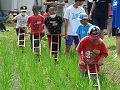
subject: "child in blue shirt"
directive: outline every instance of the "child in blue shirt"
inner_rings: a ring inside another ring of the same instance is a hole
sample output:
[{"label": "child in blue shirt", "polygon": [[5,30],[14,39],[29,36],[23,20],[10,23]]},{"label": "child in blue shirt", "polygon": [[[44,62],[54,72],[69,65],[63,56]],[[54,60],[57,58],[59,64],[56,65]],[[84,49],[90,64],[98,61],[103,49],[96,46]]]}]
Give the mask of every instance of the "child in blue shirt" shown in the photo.
[{"label": "child in blue shirt", "polygon": [[76,32],[78,34],[79,40],[88,35],[87,34],[89,27],[93,24],[88,23],[88,15],[85,13],[81,13],[78,19],[77,17],[77,20],[80,20],[80,24],[81,23],[78,28]]}]

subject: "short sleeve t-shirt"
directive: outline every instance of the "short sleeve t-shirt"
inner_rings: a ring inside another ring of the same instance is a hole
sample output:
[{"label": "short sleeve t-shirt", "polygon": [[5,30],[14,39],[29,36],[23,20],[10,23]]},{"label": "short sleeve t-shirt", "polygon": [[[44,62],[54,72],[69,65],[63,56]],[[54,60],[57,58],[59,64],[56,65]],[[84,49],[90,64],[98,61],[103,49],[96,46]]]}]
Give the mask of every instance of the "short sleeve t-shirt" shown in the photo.
[{"label": "short sleeve t-shirt", "polygon": [[93,24],[88,23],[88,24],[89,25],[85,26],[82,24],[81,23],[76,32],[80,37],[81,39],[89,34],[88,33],[89,27]]},{"label": "short sleeve t-shirt", "polygon": [[44,21],[46,28],[47,26],[48,31],[52,34],[60,34],[62,31],[63,19],[59,16],[55,16],[55,18],[51,18],[50,16],[48,17],[46,17],[45,22]]},{"label": "short sleeve t-shirt", "polygon": [[[46,11],[47,12],[48,12],[50,7],[52,6],[48,5],[47,4]],[[47,0],[47,2],[54,2],[59,0]]]},{"label": "short sleeve t-shirt", "polygon": [[[108,50],[103,41],[99,44],[97,45],[93,44],[90,39],[89,36],[87,36],[82,39],[81,40],[78,45],[76,49],[78,53],[79,51],[79,54],[82,50],[83,51],[82,58],[85,63],[97,63],[102,55],[105,57],[109,56],[108,55]],[[87,71],[87,66],[83,66],[79,65],[79,67],[85,71]],[[90,66],[90,70],[91,72],[95,72],[95,67],[94,66]],[[98,70],[99,72],[99,68],[98,66]]]},{"label": "short sleeve t-shirt", "polygon": [[26,26],[27,24],[28,15],[26,13],[25,16],[23,16],[20,14],[19,14],[13,18],[16,20],[17,20],[16,28],[24,27],[28,27]]},{"label": "short sleeve t-shirt", "polygon": [[118,28],[119,27],[120,29],[120,22],[119,24],[120,20],[120,0],[112,0],[112,9],[113,13],[112,22],[112,27],[114,28]]},{"label": "short sleeve t-shirt", "polygon": [[80,21],[76,19],[80,16],[80,13],[85,13],[85,11],[83,7],[79,6],[78,8],[74,8],[73,5],[70,5],[66,10],[64,16],[64,18],[69,20],[68,23],[68,28],[67,32],[68,30],[67,34],[69,35],[78,36],[76,33],[78,26],[79,28],[80,22]]},{"label": "short sleeve t-shirt", "polygon": [[41,32],[43,30],[43,26],[42,26],[44,23],[44,17],[40,15],[39,15],[36,17],[33,15],[29,17],[27,22],[28,24],[29,25],[30,25],[31,32]]},{"label": "short sleeve t-shirt", "polygon": [[99,18],[107,19],[108,17],[108,4],[111,3],[111,0],[92,0],[96,2],[96,4],[94,12],[94,17]]}]

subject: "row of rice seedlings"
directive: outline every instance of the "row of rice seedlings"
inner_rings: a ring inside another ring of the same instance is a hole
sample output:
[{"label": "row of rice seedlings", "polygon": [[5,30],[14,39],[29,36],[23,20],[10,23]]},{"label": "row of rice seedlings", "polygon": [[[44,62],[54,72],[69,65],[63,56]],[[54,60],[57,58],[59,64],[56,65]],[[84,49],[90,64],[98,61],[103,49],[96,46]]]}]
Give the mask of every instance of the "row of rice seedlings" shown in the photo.
[{"label": "row of rice seedlings", "polygon": [[15,49],[14,50],[16,51],[14,51],[17,57],[16,59],[17,65],[18,76],[19,86],[20,90],[38,90],[36,89],[41,88],[43,90],[45,89],[43,82],[43,77],[42,79],[41,71],[39,71],[38,65],[38,61],[35,57],[32,51],[29,47],[30,46],[26,46],[23,54],[21,50],[22,49],[20,49],[16,46],[16,42],[14,45]]},{"label": "row of rice seedlings", "polygon": [[[37,89],[44,90],[80,90],[94,90],[91,83],[90,85],[87,77],[80,77],[80,73],[77,65],[78,61],[78,59],[75,53],[69,54],[71,55],[65,56],[65,55],[61,53],[59,61],[58,65],[57,63],[56,65],[53,58],[50,58],[48,49],[47,48],[42,46],[42,53],[41,60],[39,63],[32,52],[32,50],[28,47],[30,46],[25,47],[25,53],[22,53],[20,49],[16,46],[16,42],[14,45],[14,51],[16,59],[17,70],[18,76],[18,85],[20,90],[39,90]],[[108,84],[106,80],[104,79],[100,81],[103,81],[101,86],[102,90],[118,90],[116,86],[111,88],[112,84],[108,86]],[[74,50],[72,51],[73,52],[74,52]]]},{"label": "row of rice seedlings", "polygon": [[0,90],[12,90],[12,83],[13,85],[12,76],[12,68],[13,70],[12,63],[14,62],[12,62],[11,47],[9,45],[8,41],[4,40],[3,42],[3,40],[1,41],[0,50],[2,58],[0,59],[2,59],[0,63],[1,63],[0,68],[1,69],[0,72]]}]

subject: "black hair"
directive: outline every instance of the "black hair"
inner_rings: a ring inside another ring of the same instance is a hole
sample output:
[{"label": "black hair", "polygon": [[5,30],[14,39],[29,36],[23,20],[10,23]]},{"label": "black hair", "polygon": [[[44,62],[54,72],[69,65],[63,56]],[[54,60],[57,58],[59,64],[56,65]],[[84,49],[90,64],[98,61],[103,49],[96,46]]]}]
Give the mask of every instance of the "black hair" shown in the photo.
[{"label": "black hair", "polygon": [[37,5],[33,5],[32,10],[32,11],[37,10],[39,11],[40,10],[38,6]]}]

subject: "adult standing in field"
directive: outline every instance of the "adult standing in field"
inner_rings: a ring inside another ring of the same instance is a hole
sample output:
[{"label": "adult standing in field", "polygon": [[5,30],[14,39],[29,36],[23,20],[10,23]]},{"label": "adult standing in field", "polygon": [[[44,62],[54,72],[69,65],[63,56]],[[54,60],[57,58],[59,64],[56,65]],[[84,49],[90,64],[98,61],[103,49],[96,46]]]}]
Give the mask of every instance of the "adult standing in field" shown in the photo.
[{"label": "adult standing in field", "polygon": [[43,5],[46,5],[46,13],[45,11],[44,16],[45,18],[50,15],[49,12],[49,8],[52,7],[57,7],[58,0],[44,0]]},{"label": "adult standing in field", "polygon": [[[93,1],[93,0],[86,0],[88,12],[89,15],[92,7]],[[93,20],[89,20],[89,23],[93,24]],[[93,18],[93,15],[92,16]]]},{"label": "adult standing in field", "polygon": [[77,19],[80,15],[80,13],[85,13],[85,11],[83,7],[82,6],[84,0],[75,0],[75,3],[69,6],[66,10],[64,15],[65,21],[65,35],[66,43],[65,54],[69,54],[68,53],[74,40],[75,45],[75,49],[76,48],[79,42],[78,35],[77,36],[76,31],[79,25],[80,25],[80,21],[77,20]]},{"label": "adult standing in field", "polygon": [[[89,15],[89,19],[92,20],[92,14],[93,16],[93,25],[95,25],[99,26],[100,30],[100,36],[102,40],[104,38],[104,34],[103,30],[105,29],[105,22],[107,21],[109,13],[111,9],[111,0],[93,0],[93,4]],[[94,12],[94,16],[93,14]]]},{"label": "adult standing in field", "polygon": [[112,31],[112,10],[110,10],[109,16],[107,22],[107,33],[108,37],[111,37]]},{"label": "adult standing in field", "polygon": [[112,28],[113,28],[112,32],[112,36],[116,36],[116,51],[117,49],[115,57],[113,58],[120,57],[120,22],[119,24],[120,20],[120,0],[113,0],[112,3],[112,9],[113,13],[112,22]]}]

